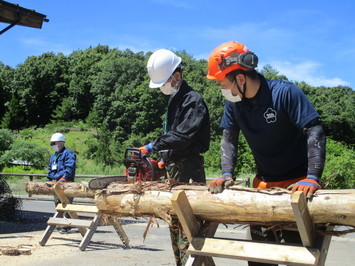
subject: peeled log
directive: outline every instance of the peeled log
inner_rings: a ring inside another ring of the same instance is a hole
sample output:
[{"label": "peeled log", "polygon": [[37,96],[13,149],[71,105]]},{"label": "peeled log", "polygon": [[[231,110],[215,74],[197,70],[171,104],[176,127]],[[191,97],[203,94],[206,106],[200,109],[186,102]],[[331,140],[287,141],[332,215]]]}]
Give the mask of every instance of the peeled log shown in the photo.
[{"label": "peeled log", "polygon": [[[137,217],[144,216],[155,216],[169,221],[171,215],[176,215],[171,202],[174,191],[184,190],[190,203],[194,213],[199,219],[229,224],[251,223],[260,224],[275,224],[296,223],[291,204],[291,194],[287,191],[280,189],[260,190],[241,187],[226,190],[219,194],[212,194],[208,192],[205,186],[176,186],[170,189],[164,184],[148,182],[142,186],[135,184],[128,184],[112,183],[104,190],[88,190],[87,194],[95,193],[95,202],[99,210],[112,215],[124,217],[131,216]],[[315,224],[326,224],[355,226],[355,189],[349,190],[319,190],[308,204],[310,214]],[[83,184],[71,183],[80,186],[80,193],[73,191],[73,186],[66,188],[67,184],[63,184],[64,193],[70,197],[77,197],[83,190]],[[36,193],[27,192],[33,194],[41,194],[37,186]],[[25,186],[29,189],[34,186]]]}]

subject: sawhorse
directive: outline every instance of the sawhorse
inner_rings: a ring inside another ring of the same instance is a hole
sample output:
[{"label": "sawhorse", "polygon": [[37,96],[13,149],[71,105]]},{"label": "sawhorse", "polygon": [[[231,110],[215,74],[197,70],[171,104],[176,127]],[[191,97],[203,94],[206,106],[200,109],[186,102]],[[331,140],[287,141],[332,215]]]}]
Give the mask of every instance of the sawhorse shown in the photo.
[{"label": "sawhorse", "polygon": [[184,191],[178,191],[173,194],[172,203],[185,234],[190,244],[187,252],[189,257],[185,265],[215,265],[213,257],[220,257],[258,262],[280,264],[315,265],[319,266],[324,265],[331,239],[330,235],[317,237],[315,231],[315,227],[310,215],[305,197],[302,192],[297,192],[292,194],[291,203],[302,242],[303,246],[287,244],[265,243],[257,242],[250,240],[237,240],[233,239],[213,238],[219,223],[209,222],[199,223],[196,218]]},{"label": "sawhorse", "polygon": [[[61,202],[56,207],[56,212],[54,216],[48,219],[47,223],[48,225],[39,243],[42,246],[44,246],[53,232],[57,226],[62,226],[77,227],[79,231],[83,238],[79,246],[80,251],[84,251],[90,242],[92,237],[96,230],[99,224],[102,217],[102,213],[98,209],[96,206],[82,205],[78,205],[70,204],[69,200],[66,196],[63,189],[59,184],[55,184],[53,188],[57,196]],[[117,233],[125,246],[129,246],[129,240],[124,230],[123,230],[121,222],[117,218],[109,217],[109,221],[114,227]],[[95,214],[92,220],[80,219],[77,212],[84,213],[88,213]],[[69,214],[70,218],[63,217],[65,212]]]}]

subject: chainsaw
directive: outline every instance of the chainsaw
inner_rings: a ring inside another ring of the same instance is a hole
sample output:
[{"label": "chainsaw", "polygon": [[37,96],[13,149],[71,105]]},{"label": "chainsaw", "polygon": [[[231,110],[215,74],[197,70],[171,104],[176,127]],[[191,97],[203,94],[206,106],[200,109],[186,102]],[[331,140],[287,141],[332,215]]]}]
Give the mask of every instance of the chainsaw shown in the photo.
[{"label": "chainsaw", "polygon": [[151,158],[146,154],[142,154],[140,150],[136,148],[127,148],[125,152],[124,163],[125,167],[123,176],[115,176],[96,178],[89,181],[88,185],[90,189],[103,189],[107,187],[110,183],[115,182],[127,182],[131,183],[145,181],[156,181],[160,179],[164,174],[164,170],[159,169],[157,160]]}]

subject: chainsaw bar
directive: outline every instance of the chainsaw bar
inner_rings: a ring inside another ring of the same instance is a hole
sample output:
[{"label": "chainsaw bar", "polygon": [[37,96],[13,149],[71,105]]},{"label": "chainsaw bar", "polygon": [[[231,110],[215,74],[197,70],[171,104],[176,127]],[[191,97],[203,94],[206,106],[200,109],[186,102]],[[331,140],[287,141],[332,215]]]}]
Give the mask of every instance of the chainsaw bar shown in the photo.
[{"label": "chainsaw bar", "polygon": [[121,181],[122,182],[126,182],[127,180],[127,176],[123,175],[121,176],[116,176],[104,177],[92,179],[89,181],[88,186],[91,189],[102,189],[106,188],[109,184],[113,182],[117,182]]}]

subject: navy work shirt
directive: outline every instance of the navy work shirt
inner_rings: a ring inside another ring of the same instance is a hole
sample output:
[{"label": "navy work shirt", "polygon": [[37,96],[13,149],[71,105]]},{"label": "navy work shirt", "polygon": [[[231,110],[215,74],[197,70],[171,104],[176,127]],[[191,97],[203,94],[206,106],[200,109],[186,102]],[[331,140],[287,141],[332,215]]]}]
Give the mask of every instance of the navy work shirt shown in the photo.
[{"label": "navy work shirt", "polygon": [[251,149],[255,159],[257,168],[257,175],[264,177],[266,181],[281,181],[306,175],[307,171],[307,141],[303,131],[304,126],[312,120],[319,116],[307,98],[298,86],[288,82],[276,80],[267,80],[260,74],[261,85],[259,90],[255,97],[235,103],[226,100],[221,125],[224,129],[237,131],[241,130],[245,137]]}]

